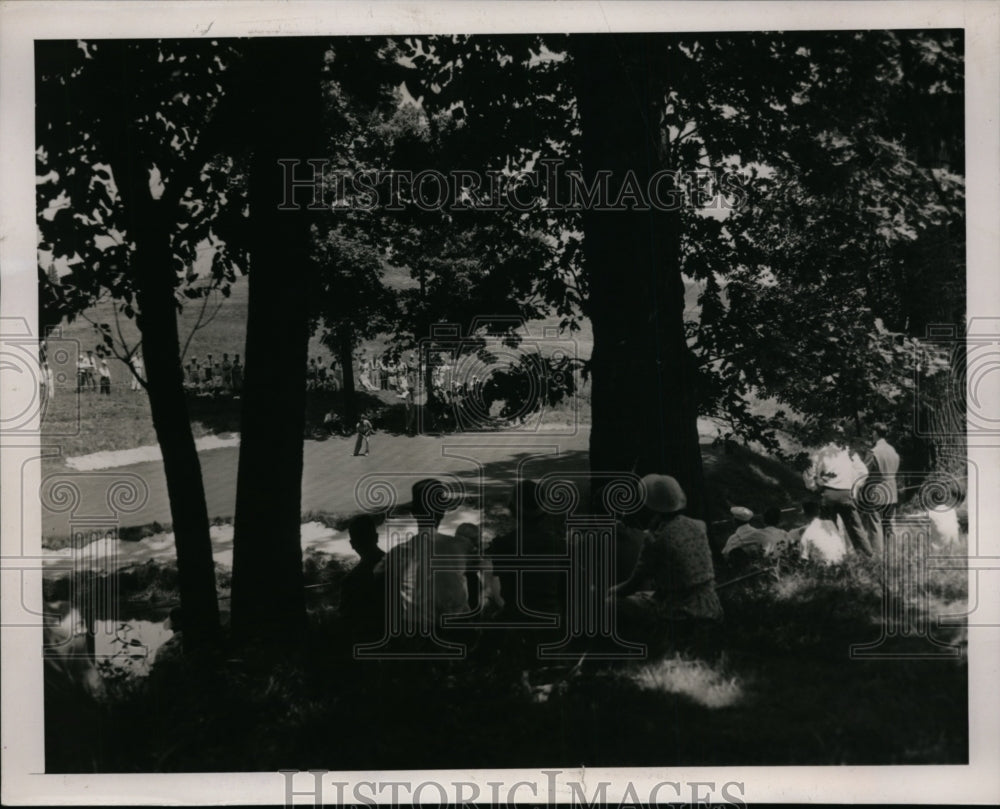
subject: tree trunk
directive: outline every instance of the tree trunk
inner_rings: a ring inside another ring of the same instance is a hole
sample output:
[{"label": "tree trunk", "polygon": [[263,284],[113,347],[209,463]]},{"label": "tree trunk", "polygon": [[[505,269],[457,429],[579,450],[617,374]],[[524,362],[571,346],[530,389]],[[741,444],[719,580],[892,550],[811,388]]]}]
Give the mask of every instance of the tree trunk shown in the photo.
[{"label": "tree trunk", "polygon": [[[925,440],[928,448],[929,470],[948,474],[963,481],[967,474],[967,460],[965,402],[954,395],[958,385],[937,380],[935,384],[926,387],[931,389],[923,391],[925,401],[920,403],[925,411],[925,423],[928,429]],[[964,373],[964,368],[957,371],[949,371],[948,381],[957,373]]]},{"label": "tree trunk", "polygon": [[352,430],[358,419],[356,391],[353,369],[353,356],[354,344],[350,330],[344,330],[337,335],[339,358],[343,371],[343,396],[345,425]]},{"label": "tree trunk", "polygon": [[184,394],[174,292],[174,273],[170,240],[172,219],[161,210],[162,201],[151,200],[135,180],[131,206],[137,213],[128,232],[136,242],[137,296],[140,312],[138,324],[141,331],[152,419],[162,456],[176,547],[180,599],[184,617],[183,639],[188,649],[218,641],[219,619],[214,564],[202,475]]},{"label": "tree trunk", "polygon": [[278,210],[283,197],[283,178],[279,158],[306,160],[320,155],[320,75],[323,39],[260,38],[251,42],[258,102],[251,124],[254,152],[250,173],[251,265],[235,525],[232,605],[233,634],[241,640],[258,639],[289,645],[300,639],[305,623],[300,523],[306,371],[309,334],[307,304],[309,241],[308,198],[298,197],[299,210]]},{"label": "tree trunk", "polygon": [[[586,210],[583,215],[584,251],[591,289],[589,307],[594,336],[592,363],[592,416],[590,460],[596,491],[608,476],[624,472],[669,474],[677,478],[688,496],[688,514],[704,516],[704,482],[697,429],[696,368],[684,335],[684,285],[680,270],[679,212],[656,210]],[[650,50],[653,43],[644,35],[585,35],[573,37],[572,50],[576,71],[584,176],[589,180],[600,170],[611,171],[609,199],[614,201],[628,171],[632,171],[644,192],[650,176],[664,165],[659,127],[665,89]]]}]

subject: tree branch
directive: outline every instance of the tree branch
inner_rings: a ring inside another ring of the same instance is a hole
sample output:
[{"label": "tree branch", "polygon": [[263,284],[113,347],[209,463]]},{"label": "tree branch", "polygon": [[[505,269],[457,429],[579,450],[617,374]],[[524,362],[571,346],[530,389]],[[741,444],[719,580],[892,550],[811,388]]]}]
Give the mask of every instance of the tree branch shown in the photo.
[{"label": "tree branch", "polygon": [[[202,327],[204,315],[207,307],[211,289],[203,296],[203,303],[197,319],[194,325],[188,335],[180,354],[180,359],[182,363],[194,334]],[[215,313],[212,316],[214,319]],[[218,309],[215,310],[217,314]]]}]

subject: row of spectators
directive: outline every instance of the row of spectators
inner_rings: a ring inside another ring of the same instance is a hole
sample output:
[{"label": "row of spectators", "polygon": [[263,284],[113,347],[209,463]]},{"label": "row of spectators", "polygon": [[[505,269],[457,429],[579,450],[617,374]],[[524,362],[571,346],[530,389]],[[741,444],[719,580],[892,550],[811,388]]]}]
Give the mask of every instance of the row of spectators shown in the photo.
[{"label": "row of spectators", "polygon": [[[111,368],[106,354],[95,355],[93,349],[79,354],[76,360],[75,371],[75,388],[77,393],[95,393],[110,396],[114,382]],[[41,400],[47,403],[55,398],[57,390],[57,380],[61,388],[72,384],[62,372],[56,376],[49,357],[46,341],[40,343],[40,369],[39,384]],[[130,359],[134,370],[125,369],[130,390],[137,391],[141,389],[139,378],[145,373],[141,354],[137,354]]]},{"label": "row of spectators", "polygon": [[216,359],[209,353],[203,362],[195,355],[183,367],[185,389],[203,395],[230,395],[237,396],[241,393],[244,379],[244,367],[241,362],[239,354],[234,354],[233,359],[229,359],[228,353],[223,353],[221,361]]}]

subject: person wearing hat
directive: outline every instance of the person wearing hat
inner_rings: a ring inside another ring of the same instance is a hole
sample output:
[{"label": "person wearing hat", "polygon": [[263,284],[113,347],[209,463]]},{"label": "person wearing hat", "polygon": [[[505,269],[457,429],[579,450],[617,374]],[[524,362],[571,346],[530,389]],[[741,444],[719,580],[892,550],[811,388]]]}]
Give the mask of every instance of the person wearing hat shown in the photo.
[{"label": "person wearing hat", "polygon": [[788,548],[791,542],[789,534],[779,527],[782,519],[781,508],[772,505],[763,514],[764,527],[760,529],[753,529],[748,533],[738,537],[734,534],[731,540],[735,540],[731,546],[728,542],[723,551],[723,555],[731,564],[767,557],[774,558],[782,555]]},{"label": "person wearing hat", "polygon": [[[666,475],[648,474],[642,480],[644,491],[644,507],[648,514],[646,536],[635,567],[628,579],[610,588],[609,596],[624,600],[623,618],[643,612],[653,630],[661,628],[663,623],[717,622],[723,618],[723,611],[715,591],[714,570],[705,523],[682,514],[687,502],[685,493],[675,478]],[[640,592],[651,585],[652,593]]]},{"label": "person wearing hat", "polygon": [[743,506],[734,506],[729,509],[736,527],[734,531],[729,537],[722,551],[723,557],[727,562],[732,551],[744,545],[747,538],[757,530],[750,523],[754,516],[753,511]]}]

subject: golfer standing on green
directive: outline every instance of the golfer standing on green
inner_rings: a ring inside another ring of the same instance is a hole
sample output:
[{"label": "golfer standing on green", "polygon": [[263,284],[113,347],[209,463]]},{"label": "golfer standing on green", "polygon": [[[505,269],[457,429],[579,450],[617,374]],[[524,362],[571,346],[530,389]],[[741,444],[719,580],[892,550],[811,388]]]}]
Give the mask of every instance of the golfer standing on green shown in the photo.
[{"label": "golfer standing on green", "polygon": [[[359,419],[356,427],[357,435],[353,456],[363,455],[368,456],[370,447],[369,444],[369,436],[374,432],[372,424],[363,414]],[[361,451],[363,445],[365,451]]]}]

